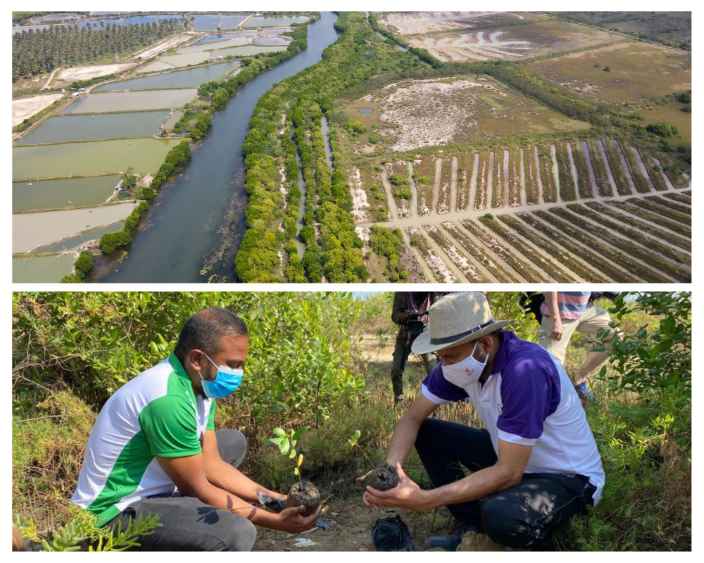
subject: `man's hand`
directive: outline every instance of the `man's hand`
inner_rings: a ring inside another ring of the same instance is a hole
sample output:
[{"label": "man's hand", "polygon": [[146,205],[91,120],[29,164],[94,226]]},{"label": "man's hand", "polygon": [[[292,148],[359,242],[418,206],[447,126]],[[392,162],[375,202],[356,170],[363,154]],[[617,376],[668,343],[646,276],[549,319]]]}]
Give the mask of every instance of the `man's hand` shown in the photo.
[{"label": "man's hand", "polygon": [[381,491],[368,486],[363,496],[363,501],[366,506],[371,507],[393,507],[404,508],[417,511],[426,510],[430,508],[427,503],[427,496],[426,491],[422,490],[417,484],[406,475],[400,463],[396,463],[396,468],[399,479],[399,484],[395,487],[386,491]]},{"label": "man's hand", "polygon": [[300,533],[311,529],[314,525],[320,513],[321,508],[320,505],[315,512],[305,517],[302,513],[306,508],[302,506],[288,507],[278,514],[279,520],[279,526],[276,528],[290,533]]}]

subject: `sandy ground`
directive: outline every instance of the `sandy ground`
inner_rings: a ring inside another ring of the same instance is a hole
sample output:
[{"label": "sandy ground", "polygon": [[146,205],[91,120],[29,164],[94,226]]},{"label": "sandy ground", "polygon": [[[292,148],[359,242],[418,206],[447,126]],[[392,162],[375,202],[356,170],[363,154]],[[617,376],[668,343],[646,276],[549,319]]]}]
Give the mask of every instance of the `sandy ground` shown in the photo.
[{"label": "sandy ground", "polygon": [[98,77],[105,76],[126,70],[135,66],[135,63],[127,63],[125,64],[95,65],[73,67],[61,70],[56,77],[57,80],[68,81],[87,80]]},{"label": "sandy ground", "polygon": [[24,120],[34,115],[50,105],[57,100],[62,98],[63,94],[46,94],[27,98],[15,99],[12,103],[12,126],[15,127]]},{"label": "sandy ground", "polygon": [[390,149],[397,151],[413,150],[421,147],[441,145],[451,142],[461,130],[476,124],[473,118],[473,109],[474,101],[471,91],[496,90],[494,86],[489,83],[463,79],[449,81],[431,79],[389,85],[382,90],[384,97],[381,102],[383,109],[380,118],[383,123],[396,131],[396,141]]},{"label": "sandy ground", "polygon": [[35,248],[55,242],[80,233],[85,230],[104,225],[108,225],[126,218],[137,205],[133,202],[103,206],[96,208],[21,214],[13,215],[13,253],[28,252]]},{"label": "sandy ground", "polygon": [[178,35],[168,38],[149,48],[137,54],[134,58],[137,60],[145,60],[153,57],[165,51],[177,46],[193,38],[195,34],[189,33],[183,33]]},{"label": "sandy ground", "polygon": [[415,13],[390,13],[382,17],[387,24],[396,28],[397,32],[403,35],[422,34],[468,27],[472,20],[479,19],[485,16],[493,14],[493,12],[419,12]]}]

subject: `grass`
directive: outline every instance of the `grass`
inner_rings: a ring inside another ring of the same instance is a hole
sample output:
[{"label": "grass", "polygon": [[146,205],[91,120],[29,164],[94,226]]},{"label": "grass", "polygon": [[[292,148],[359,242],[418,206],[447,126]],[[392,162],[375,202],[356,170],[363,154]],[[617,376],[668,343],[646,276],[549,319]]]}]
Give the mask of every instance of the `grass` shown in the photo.
[{"label": "grass", "polygon": [[181,140],[136,139],[120,140],[88,142],[26,147],[15,147],[13,151],[13,180],[50,179],[77,177],[100,176],[125,172],[128,167],[141,174],[155,173],[171,148]]},{"label": "grass", "polygon": [[550,81],[565,86],[583,96],[609,103],[620,104],[627,102],[634,102],[691,88],[691,66],[689,53],[641,42],[625,42],[617,45],[608,46],[529,63],[528,68]]}]

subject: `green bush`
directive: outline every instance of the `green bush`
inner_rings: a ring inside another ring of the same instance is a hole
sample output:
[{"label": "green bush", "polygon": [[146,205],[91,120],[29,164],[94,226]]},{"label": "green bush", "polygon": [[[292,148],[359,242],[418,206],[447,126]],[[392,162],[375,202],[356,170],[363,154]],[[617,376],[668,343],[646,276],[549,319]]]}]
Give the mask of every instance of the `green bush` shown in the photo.
[{"label": "green bush", "polygon": [[92,253],[86,251],[82,251],[76,261],[74,267],[78,276],[82,279],[86,279],[92,270],[94,266],[94,258]]}]

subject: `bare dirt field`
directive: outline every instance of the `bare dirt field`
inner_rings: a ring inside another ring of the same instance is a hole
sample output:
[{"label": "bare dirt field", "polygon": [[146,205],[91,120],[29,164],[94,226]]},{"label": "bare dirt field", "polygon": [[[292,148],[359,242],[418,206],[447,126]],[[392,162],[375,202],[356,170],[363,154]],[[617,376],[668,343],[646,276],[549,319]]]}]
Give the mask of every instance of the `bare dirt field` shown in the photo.
[{"label": "bare dirt field", "polygon": [[511,12],[481,12],[397,12],[385,13],[379,17],[387,27],[396,33],[404,36],[479,27],[502,25],[509,25],[531,21],[545,17],[538,14]]},{"label": "bare dirt field", "polygon": [[504,13],[499,17],[492,14],[490,20],[485,17],[476,17],[464,22],[452,20],[441,29],[432,20],[428,23],[421,20],[414,25],[408,24],[398,24],[414,33],[401,33],[412,46],[425,49],[440,60],[447,62],[471,62],[502,59],[517,60],[596,46],[622,40],[622,36],[603,30],[562,21],[547,17],[538,21],[528,20],[521,14]]},{"label": "bare dirt field", "polygon": [[136,63],[126,63],[124,64],[94,65],[73,67],[60,70],[55,77],[53,81],[67,82],[87,80],[124,71],[133,67]]},{"label": "bare dirt field", "polygon": [[588,124],[570,119],[508,89],[487,76],[452,77],[445,79],[411,80],[390,84],[351,103],[345,108],[346,114],[370,128],[377,126],[382,138],[390,140],[390,149],[394,151],[414,150],[423,147],[478,140],[482,138],[531,133],[544,133],[588,129]]},{"label": "bare dirt field", "polygon": [[14,127],[18,125],[23,121],[41,111],[59,99],[63,97],[63,94],[46,94],[26,98],[14,99],[12,103],[12,126]]},{"label": "bare dirt field", "polygon": [[13,216],[13,253],[29,252],[34,249],[78,234],[83,231],[104,225],[108,225],[124,219],[129,215],[136,205],[133,201],[119,204],[102,206],[94,208],[60,211],[18,214]]}]

